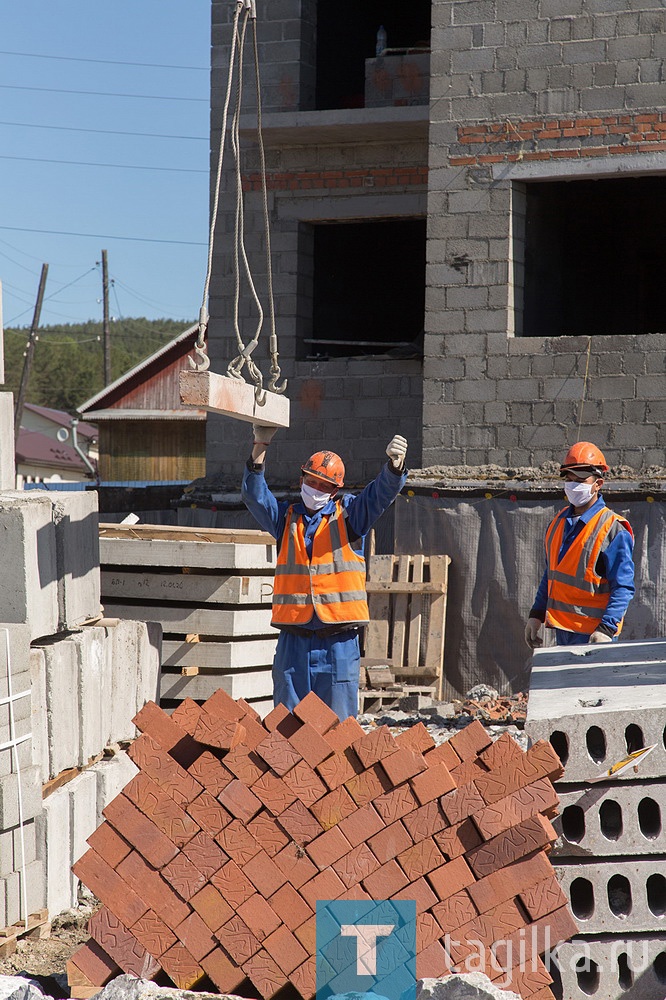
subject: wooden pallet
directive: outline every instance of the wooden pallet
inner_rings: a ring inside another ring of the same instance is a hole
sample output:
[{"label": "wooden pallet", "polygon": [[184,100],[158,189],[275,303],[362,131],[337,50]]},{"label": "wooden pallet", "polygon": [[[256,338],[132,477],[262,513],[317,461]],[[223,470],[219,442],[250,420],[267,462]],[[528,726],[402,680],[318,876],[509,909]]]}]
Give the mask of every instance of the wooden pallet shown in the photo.
[{"label": "wooden pallet", "polygon": [[376,713],[382,710],[398,707],[400,699],[415,694],[435,698],[435,685],[396,685],[396,689],[360,689],[359,694],[359,713]]},{"label": "wooden pallet", "polygon": [[9,957],[16,952],[18,940],[23,938],[36,939],[45,939],[50,936],[51,928],[47,909],[41,909],[29,915],[27,921],[21,921],[0,930],[0,960]]},{"label": "wooden pallet", "polygon": [[398,682],[435,684],[435,698],[442,699],[444,680],[444,645],[449,555],[420,555],[373,555],[369,556],[367,589],[369,598],[370,622],[365,631],[363,666],[382,664],[390,666]]}]

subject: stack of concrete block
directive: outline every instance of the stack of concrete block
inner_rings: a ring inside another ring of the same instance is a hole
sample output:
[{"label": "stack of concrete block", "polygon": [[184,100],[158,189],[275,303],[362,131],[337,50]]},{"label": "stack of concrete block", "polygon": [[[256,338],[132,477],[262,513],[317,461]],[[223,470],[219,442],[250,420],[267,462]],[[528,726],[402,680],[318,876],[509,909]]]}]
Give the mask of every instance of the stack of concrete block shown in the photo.
[{"label": "stack of concrete block", "polygon": [[45,890],[43,858],[38,849],[38,824],[42,809],[42,784],[39,764],[33,763],[32,740],[30,650],[30,628],[26,624],[0,624],[0,926],[8,926],[43,907]]},{"label": "stack of concrete block", "polygon": [[[539,955],[577,931],[546,854],[556,835],[547,817],[555,815],[557,798],[550,779],[562,775],[558,758],[548,743],[540,741],[525,754],[507,734],[494,743],[477,720],[437,747],[422,723],[394,737],[385,725],[366,734],[353,717],[342,721],[311,692],[291,713],[280,704],[263,721],[247,702],[233,700],[220,690],[201,706],[186,698],[170,716],[151,703],[134,720],[143,734],[128,750],[140,772],[104,811],[105,821],[88,840],[90,848],[73,870],[104,904],[89,924],[91,940],[74,954],[67,968],[72,997],[89,996],[120,971],[143,976],[167,975],[180,989],[215,988],[223,993],[252,990],[267,1000],[289,984],[305,1000],[315,996],[316,905],[319,900],[414,900],[418,978],[438,977],[453,969],[480,968],[532,1000],[552,1000],[549,972]],[[329,986],[339,993],[345,972]]]},{"label": "stack of concrete block", "polygon": [[4,564],[11,572],[4,572],[0,589],[0,622],[28,624],[31,639],[52,635],[77,626],[100,613],[99,547],[97,529],[97,495],[91,492],[51,493],[40,491],[8,491],[0,494],[0,532],[2,537]]},{"label": "stack of concrete block", "polygon": [[277,640],[270,623],[276,550],[274,538],[264,532],[252,530],[209,529],[103,525],[99,528],[102,569],[102,596],[107,614],[123,618],[160,622],[164,633],[160,691],[161,704],[173,708],[186,697],[203,702],[220,687],[233,698],[245,698],[262,716],[272,708],[271,667]]},{"label": "stack of concrete block", "polygon": [[102,808],[114,798],[135,772],[134,766],[125,754],[102,760],[105,747],[137,736],[131,717],[157,693],[161,633],[158,626],[148,626],[143,622],[124,622],[113,628],[80,626],[100,616],[99,540],[96,493],[1,492],[0,522],[5,570],[0,586],[0,638],[0,927],[10,925],[47,905],[50,916],[76,904],[78,882],[70,873],[71,865],[85,849],[85,839],[99,824]]},{"label": "stack of concrete block", "polygon": [[[608,1000],[634,994],[644,1000],[663,1000],[666,978],[666,950],[663,937],[666,915],[666,884],[662,827],[666,796],[666,640],[549,649],[535,652],[526,728],[531,738],[549,740],[564,764],[564,777],[556,784],[563,811],[555,824],[560,838],[553,852],[558,878],[579,923],[579,936],[558,950],[563,1000],[592,995]],[[654,749],[635,765],[599,782],[598,778],[634,750],[654,745]]]},{"label": "stack of concrete block", "polygon": [[118,750],[111,756],[99,758],[105,748],[136,738],[136,729],[131,719],[142,706],[157,695],[160,654],[160,628],[154,624],[124,621],[112,627],[90,626],[78,632],[34,643],[31,652],[34,754],[44,786],[44,812],[37,824],[42,857],[46,863],[47,888],[46,903],[50,916],[76,905],[79,883],[69,869],[86,850],[85,840],[100,823],[102,810],[120,791],[137,771],[126,753]]}]

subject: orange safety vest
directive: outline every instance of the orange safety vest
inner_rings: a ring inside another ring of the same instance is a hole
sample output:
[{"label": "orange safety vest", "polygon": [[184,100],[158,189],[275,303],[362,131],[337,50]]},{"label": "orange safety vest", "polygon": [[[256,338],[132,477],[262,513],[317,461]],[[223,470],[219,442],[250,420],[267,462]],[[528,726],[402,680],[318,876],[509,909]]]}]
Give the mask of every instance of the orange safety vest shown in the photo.
[{"label": "orange safety vest", "polygon": [[[625,529],[634,534],[627,520],[605,507],[587,522],[560,560],[559,556],[569,506],[560,511],[551,522],[546,532],[545,541],[548,583],[548,599],[546,613],[546,625],[567,631],[585,634],[591,634],[601,621],[609,599],[609,582],[595,571],[598,558],[620,531]],[[618,636],[622,630],[622,620],[617,629]]]},{"label": "orange safety vest", "polygon": [[322,519],[314,534],[311,559],[308,555],[305,542],[305,525],[303,517],[295,513],[293,505],[287,511],[285,528],[280,544],[275,573],[272,618],[273,625],[305,625],[312,619],[313,611],[324,624],[365,624],[370,620],[365,586],[366,574],[365,560],[362,554],[354,550],[349,540],[346,511],[342,503],[337,500],[334,513]]}]

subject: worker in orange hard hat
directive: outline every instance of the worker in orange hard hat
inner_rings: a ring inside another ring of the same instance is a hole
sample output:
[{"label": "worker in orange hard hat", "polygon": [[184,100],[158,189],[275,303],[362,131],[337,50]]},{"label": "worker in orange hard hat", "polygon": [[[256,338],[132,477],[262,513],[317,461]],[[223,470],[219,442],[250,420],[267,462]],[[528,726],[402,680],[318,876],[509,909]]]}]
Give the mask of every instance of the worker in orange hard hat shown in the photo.
[{"label": "worker in orange hard hat", "polygon": [[341,457],[330,450],[317,451],[301,465],[300,498],[297,502],[278,502],[264,479],[265,454],[277,428],[255,424],[253,449],[243,477],[242,499],[261,527],[273,535],[278,543],[271,624],[280,630],[273,666],[274,704],[282,703],[290,710],[312,690],[343,719],[357,714],[360,659],[359,631],[369,620],[365,581],[366,575],[364,544],[367,532],[400,492],[408,478],[405,463],[407,441],[396,434],[386,448],[389,460],[359,495],[341,494],[346,471]]},{"label": "worker in orange hard hat", "polygon": [[525,641],[533,649],[543,644],[540,634],[542,624],[554,629],[557,645],[573,645],[610,642],[619,637],[627,608],[634,592],[633,534],[629,521],[607,508],[600,492],[609,467],[601,450],[591,442],[578,442],[570,448],[561,465],[560,472],[569,504],[554,517],[546,531],[545,544],[546,568],[525,628]]}]

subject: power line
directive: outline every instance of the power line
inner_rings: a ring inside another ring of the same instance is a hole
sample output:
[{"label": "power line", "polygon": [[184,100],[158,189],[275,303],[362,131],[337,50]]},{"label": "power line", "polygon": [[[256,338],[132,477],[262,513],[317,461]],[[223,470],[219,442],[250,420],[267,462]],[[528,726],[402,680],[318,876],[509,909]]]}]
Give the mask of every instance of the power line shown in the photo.
[{"label": "power line", "polygon": [[55,130],[95,134],[131,136],[145,138],[153,138],[170,139],[192,141],[209,141],[208,136],[194,136],[148,133],[119,130],[112,130],[90,129],[78,127],[38,124],[18,122],[10,122],[0,121],[0,126],[18,127]]},{"label": "power line", "polygon": [[73,165],[120,169],[130,169],[154,171],[184,172],[197,173],[208,173],[208,170],[195,168],[184,168],[153,166],[116,164],[110,163],[98,163],[86,161],[72,161],[46,158],[26,157],[0,154],[0,159],[28,162],[41,163],[47,163],[63,165]]},{"label": "power line", "polygon": [[0,225],[0,230],[5,231],[13,231],[35,233],[51,235],[61,235],[88,238],[137,242],[144,242],[160,244],[198,246],[207,246],[207,242],[199,241],[169,240],[165,239],[149,238],[86,233],[67,231],[51,230],[23,227],[19,227]]},{"label": "power line", "polygon": [[165,64],[156,64],[92,58],[64,56],[45,54],[4,51],[0,50],[0,55],[15,56],[26,58],[39,58],[63,61],[82,62],[98,64],[118,65],[133,66],[151,68],[161,68],[181,70],[190,70],[208,72],[208,67],[200,66],[192,66]]},{"label": "power line", "polygon": [[96,92],[55,88],[33,87],[4,84],[0,84],[0,88],[5,89],[11,89],[25,91],[34,91],[38,92],[110,97],[131,98],[153,100],[196,102],[208,103],[208,98],[185,97],[179,96],[168,96],[137,94],[131,94],[111,92]]}]

